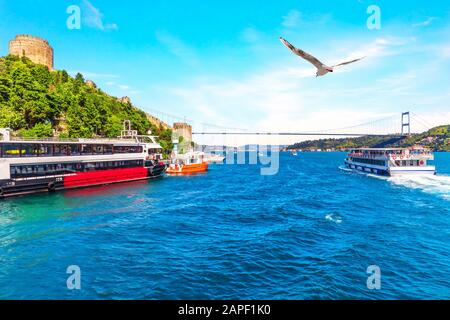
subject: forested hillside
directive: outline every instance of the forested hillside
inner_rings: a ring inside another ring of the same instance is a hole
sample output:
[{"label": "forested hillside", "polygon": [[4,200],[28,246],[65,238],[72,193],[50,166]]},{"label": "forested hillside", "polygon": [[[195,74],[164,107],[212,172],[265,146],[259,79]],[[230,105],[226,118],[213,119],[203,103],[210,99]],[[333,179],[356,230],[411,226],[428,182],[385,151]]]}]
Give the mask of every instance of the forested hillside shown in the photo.
[{"label": "forested hillside", "polygon": [[74,79],[65,71],[49,71],[46,67],[33,63],[29,59],[12,56],[0,58],[0,127],[8,127],[14,130],[16,135],[27,137],[50,137],[56,134],[63,138],[70,137],[77,138],[106,137],[118,137],[122,128],[123,120],[131,120],[133,129],[138,130],[140,134],[146,134],[148,130],[152,130],[153,134],[160,136],[160,143],[168,152],[171,148],[171,131],[156,127],[149,122],[145,113],[130,104],[121,102],[103,92],[94,86],[88,86],[80,73]]},{"label": "forested hillside", "polygon": [[406,147],[419,144],[436,151],[450,151],[450,125],[436,127],[426,132],[419,134],[414,134],[409,137],[403,139],[397,138],[378,136],[370,136],[353,138],[333,139],[311,140],[297,143],[288,147],[288,149],[292,149],[315,150],[320,149],[324,150],[331,149],[343,150],[351,148],[360,147]]}]

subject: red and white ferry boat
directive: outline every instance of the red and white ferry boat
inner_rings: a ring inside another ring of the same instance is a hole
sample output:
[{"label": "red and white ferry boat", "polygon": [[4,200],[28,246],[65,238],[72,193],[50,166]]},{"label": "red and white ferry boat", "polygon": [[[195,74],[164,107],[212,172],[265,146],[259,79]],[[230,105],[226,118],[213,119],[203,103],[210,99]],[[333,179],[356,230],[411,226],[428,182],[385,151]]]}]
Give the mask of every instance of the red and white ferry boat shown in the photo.
[{"label": "red and white ferry boat", "polygon": [[153,136],[140,136],[136,131],[130,130],[131,125],[128,121],[128,130],[124,130],[118,139],[87,139],[61,140],[21,140],[12,138],[9,129],[0,129],[0,198],[43,192],[48,192],[116,183],[157,178],[165,174],[166,166],[160,162],[162,147],[158,144]]}]

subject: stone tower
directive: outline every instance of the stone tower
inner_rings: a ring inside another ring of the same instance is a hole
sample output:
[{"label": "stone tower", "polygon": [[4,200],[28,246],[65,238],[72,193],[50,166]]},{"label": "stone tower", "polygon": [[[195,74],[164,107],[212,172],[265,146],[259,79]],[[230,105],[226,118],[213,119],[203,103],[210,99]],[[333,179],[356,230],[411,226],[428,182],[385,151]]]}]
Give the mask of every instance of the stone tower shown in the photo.
[{"label": "stone tower", "polygon": [[192,136],[192,126],[186,123],[174,123],[173,128],[175,134],[184,138],[184,142],[189,143],[193,141]]},{"label": "stone tower", "polygon": [[48,41],[40,38],[28,35],[17,35],[15,39],[11,40],[9,43],[9,54],[21,57],[26,57],[35,63],[40,64],[46,66],[49,70],[53,70],[54,64],[53,48],[49,45]]}]

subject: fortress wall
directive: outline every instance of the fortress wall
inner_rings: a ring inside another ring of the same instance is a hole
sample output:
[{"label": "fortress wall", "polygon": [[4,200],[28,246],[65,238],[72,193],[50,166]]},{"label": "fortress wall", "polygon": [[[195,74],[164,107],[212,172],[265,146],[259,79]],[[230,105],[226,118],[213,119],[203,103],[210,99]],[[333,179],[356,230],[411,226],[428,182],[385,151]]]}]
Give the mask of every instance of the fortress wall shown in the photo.
[{"label": "fortress wall", "polygon": [[21,57],[25,56],[34,62],[46,66],[50,70],[54,70],[54,57],[53,48],[49,44],[47,40],[32,36],[28,35],[18,35],[15,39],[11,40],[9,44],[9,54],[14,55]]}]

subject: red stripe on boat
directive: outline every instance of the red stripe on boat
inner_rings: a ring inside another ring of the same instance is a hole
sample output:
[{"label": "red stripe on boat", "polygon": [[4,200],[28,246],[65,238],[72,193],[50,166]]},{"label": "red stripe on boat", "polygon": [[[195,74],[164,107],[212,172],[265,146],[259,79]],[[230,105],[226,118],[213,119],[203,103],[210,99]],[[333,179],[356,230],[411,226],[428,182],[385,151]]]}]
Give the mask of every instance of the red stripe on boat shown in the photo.
[{"label": "red stripe on boat", "polygon": [[106,170],[102,170],[90,172],[86,172],[76,173],[75,175],[64,177],[64,188],[82,187],[86,186],[113,183],[125,181],[131,181],[135,180],[144,179],[148,177],[148,169],[143,167],[135,167],[137,168],[118,169]]}]

